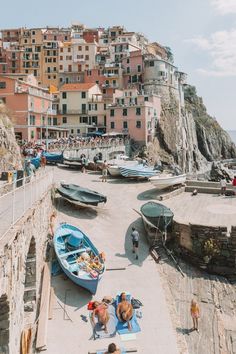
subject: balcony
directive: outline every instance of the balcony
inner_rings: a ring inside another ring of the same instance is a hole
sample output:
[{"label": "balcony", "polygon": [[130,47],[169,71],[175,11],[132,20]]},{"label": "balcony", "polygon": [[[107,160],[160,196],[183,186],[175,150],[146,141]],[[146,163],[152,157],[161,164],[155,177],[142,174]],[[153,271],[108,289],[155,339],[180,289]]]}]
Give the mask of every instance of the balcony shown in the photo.
[{"label": "balcony", "polygon": [[64,111],[62,110],[58,110],[58,114],[63,115],[86,115],[88,114],[88,110],[81,110],[77,109],[79,110],[68,110]]}]

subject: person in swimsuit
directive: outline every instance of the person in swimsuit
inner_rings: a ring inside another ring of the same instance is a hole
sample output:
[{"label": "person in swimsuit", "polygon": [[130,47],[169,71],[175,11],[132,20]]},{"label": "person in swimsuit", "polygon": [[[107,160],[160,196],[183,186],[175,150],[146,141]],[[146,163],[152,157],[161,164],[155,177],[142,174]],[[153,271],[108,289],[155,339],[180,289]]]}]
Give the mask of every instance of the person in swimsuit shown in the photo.
[{"label": "person in swimsuit", "polygon": [[120,354],[121,352],[118,348],[115,343],[111,343],[110,345],[109,343],[108,349],[109,350],[105,352],[105,354],[109,354],[111,353],[116,354]]},{"label": "person in swimsuit", "polygon": [[199,332],[198,325],[198,320],[200,316],[200,312],[199,307],[196,301],[194,300],[192,300],[191,303],[190,311],[193,322],[193,330],[197,330],[197,332]]},{"label": "person in swimsuit", "polygon": [[116,312],[118,318],[120,322],[124,322],[128,324],[128,328],[131,332],[132,328],[130,322],[133,316],[133,307],[131,303],[126,299],[126,295],[123,291],[120,296],[121,298],[121,302],[118,304]]},{"label": "person in swimsuit", "polygon": [[97,317],[98,321],[98,323],[105,327],[104,328],[105,333],[107,333],[107,324],[109,320],[109,314],[107,309],[108,307],[108,305],[104,303],[100,303],[97,301],[95,301],[94,304],[94,309],[92,315],[92,322],[95,327],[95,316]]}]

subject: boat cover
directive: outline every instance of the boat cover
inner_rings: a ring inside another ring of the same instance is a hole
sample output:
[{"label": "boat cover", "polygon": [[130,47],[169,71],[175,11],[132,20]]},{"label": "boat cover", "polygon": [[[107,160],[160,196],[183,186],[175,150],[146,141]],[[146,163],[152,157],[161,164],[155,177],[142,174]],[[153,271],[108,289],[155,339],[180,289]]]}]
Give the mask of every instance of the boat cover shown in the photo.
[{"label": "boat cover", "polygon": [[173,219],[174,215],[172,211],[167,207],[166,206],[159,203],[153,202],[148,202],[141,207],[141,212],[150,222],[156,226],[162,231],[164,231],[165,225],[165,223],[170,224],[170,223]]},{"label": "boat cover", "polygon": [[46,156],[46,161],[50,163],[58,163],[63,162],[63,153],[51,153],[48,152],[44,153],[45,158]]},{"label": "boat cover", "polygon": [[57,189],[60,195],[72,201],[80,202],[81,203],[88,205],[92,205],[96,206],[100,203],[106,203],[107,199],[107,197],[95,191],[72,184],[61,184],[61,186]]}]

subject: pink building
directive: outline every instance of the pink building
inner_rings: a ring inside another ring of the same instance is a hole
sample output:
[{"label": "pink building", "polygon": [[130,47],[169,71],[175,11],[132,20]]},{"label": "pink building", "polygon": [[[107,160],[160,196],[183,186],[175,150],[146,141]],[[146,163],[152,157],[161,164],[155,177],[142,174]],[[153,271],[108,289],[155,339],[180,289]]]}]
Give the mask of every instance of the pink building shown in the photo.
[{"label": "pink building", "polygon": [[155,135],[157,122],[160,116],[161,108],[161,104],[160,97],[154,94],[150,95],[146,94],[142,95],[139,94],[137,89],[127,89],[122,91],[117,90],[113,97],[113,103],[107,107],[108,112],[107,117],[107,132],[115,132],[128,135],[140,144],[146,144],[152,141]]},{"label": "pink building", "polygon": [[142,52],[141,50],[137,50],[137,51],[130,52],[129,56],[122,59],[123,74],[124,80],[124,87],[127,88],[130,84],[134,85],[138,88],[140,88],[140,84],[143,82],[144,64]]},{"label": "pink building", "polygon": [[31,75],[26,78],[23,74],[21,78],[20,75],[0,75],[0,100],[4,102],[9,111],[9,114],[12,120],[17,138],[22,140],[33,141],[43,138],[49,137],[50,138],[55,138],[61,136],[66,136],[66,131],[57,127],[57,122],[56,111],[52,110],[53,97],[47,90],[38,86],[35,78]]}]

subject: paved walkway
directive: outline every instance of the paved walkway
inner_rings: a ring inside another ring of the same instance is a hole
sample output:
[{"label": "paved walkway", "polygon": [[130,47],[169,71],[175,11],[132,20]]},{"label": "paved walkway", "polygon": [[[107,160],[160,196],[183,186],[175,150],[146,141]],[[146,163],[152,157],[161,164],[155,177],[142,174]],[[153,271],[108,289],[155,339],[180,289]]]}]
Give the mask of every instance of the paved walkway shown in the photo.
[{"label": "paved walkway", "polygon": [[[141,300],[144,305],[142,309],[143,317],[139,321],[142,332],[136,335],[134,340],[128,341],[122,341],[119,335],[114,338],[93,341],[92,336],[92,329],[90,323],[82,320],[81,315],[89,316],[86,306],[91,297],[86,291],[76,286],[63,275],[52,278],[52,284],[55,290],[56,297],[53,309],[53,319],[48,322],[48,337],[47,354],[85,354],[89,351],[106,348],[109,343],[114,342],[119,346],[130,348],[137,348],[139,354],[178,354],[175,330],[172,326],[165,298],[156,264],[149,255],[148,248],[142,223],[132,208],[138,209],[145,201],[144,192],[152,188],[149,182],[137,182],[122,180],[110,180],[106,183],[102,183],[99,175],[91,173],[87,174],[57,168],[54,173],[57,181],[63,180],[67,182],[76,183],[103,193],[108,196],[108,201],[103,210],[98,212],[75,208],[59,198],[58,210],[58,222],[69,222],[79,227],[89,235],[100,251],[104,251],[107,256],[107,268],[126,267],[124,271],[107,271],[94,298],[100,300],[105,294],[114,296],[121,291],[130,291],[133,296]],[[136,225],[141,235],[140,257],[138,261],[134,260],[131,250],[130,234],[132,225]]]}]

